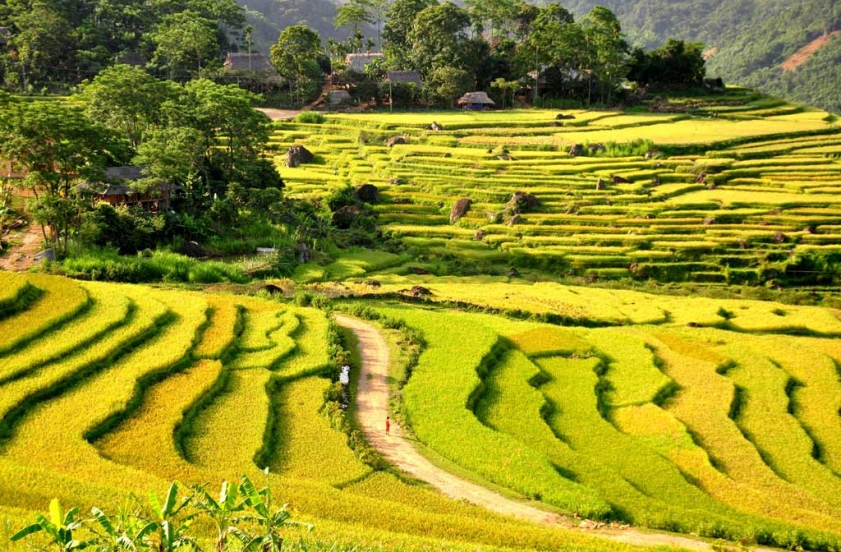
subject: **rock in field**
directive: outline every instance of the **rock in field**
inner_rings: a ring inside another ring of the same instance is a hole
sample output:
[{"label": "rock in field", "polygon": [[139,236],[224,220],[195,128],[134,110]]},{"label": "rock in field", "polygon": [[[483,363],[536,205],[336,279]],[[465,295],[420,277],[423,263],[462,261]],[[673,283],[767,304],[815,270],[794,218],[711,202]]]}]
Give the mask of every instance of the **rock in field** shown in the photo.
[{"label": "rock in field", "polygon": [[293,145],[286,152],[286,166],[292,168],[299,166],[300,164],[312,162],[314,158],[313,154],[302,145]]},{"label": "rock in field", "polygon": [[396,136],[389,139],[388,138],[387,145],[388,147],[392,147],[396,145],[400,145],[405,144],[407,143],[407,139],[403,136]]},{"label": "rock in field", "polygon": [[433,294],[429,289],[422,286],[413,286],[410,291],[411,296],[416,298],[432,296]]},{"label": "rock in field", "polygon": [[360,216],[361,212],[359,207],[353,205],[349,205],[340,208],[333,213],[332,218],[332,224],[340,229],[349,229],[356,217]]},{"label": "rock in field", "polygon": [[49,261],[55,261],[55,250],[52,248],[48,248],[39,252],[34,255],[34,262]]},{"label": "rock in field", "polygon": [[195,258],[202,258],[207,257],[206,251],[198,243],[194,241],[190,241],[185,243],[180,247],[178,252],[188,257]]},{"label": "rock in field", "polygon": [[455,203],[451,209],[450,216],[450,223],[453,224],[465,215],[469,210],[472,203],[472,200],[468,198],[461,198]]},{"label": "rock in field", "polygon": [[376,203],[379,198],[379,190],[375,185],[369,184],[365,184],[355,188],[354,195],[357,200],[366,203]]},{"label": "rock in field", "polygon": [[540,201],[536,195],[525,192],[514,192],[509,201],[507,206],[509,211],[513,213],[525,213],[535,208],[540,205]]}]

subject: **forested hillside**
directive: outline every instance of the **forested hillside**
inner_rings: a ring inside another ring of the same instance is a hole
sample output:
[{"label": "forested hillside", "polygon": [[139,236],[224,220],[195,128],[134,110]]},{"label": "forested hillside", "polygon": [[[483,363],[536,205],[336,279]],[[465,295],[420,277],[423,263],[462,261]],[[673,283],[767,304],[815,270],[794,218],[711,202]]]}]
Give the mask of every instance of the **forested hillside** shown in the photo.
[{"label": "forested hillside", "polygon": [[584,14],[596,4],[605,5],[617,14],[624,30],[633,43],[650,47],[658,45],[668,37],[705,42],[710,55],[707,66],[709,75],[722,77],[727,81],[758,88],[766,92],[841,112],[841,100],[834,92],[841,81],[841,36],[835,36],[811,58],[795,70],[784,72],[780,65],[801,48],[824,33],[841,28],[841,4],[833,0],[802,0],[791,2],[776,0],[568,0],[567,7],[577,15]]},{"label": "forested hillside", "polygon": [[252,36],[255,49],[268,53],[270,46],[276,42],[281,31],[288,26],[297,25],[305,25],[317,31],[322,38],[332,37],[345,40],[350,32],[346,29],[335,29],[334,22],[337,12],[337,5],[330,0],[239,0],[239,4],[245,8],[247,23],[252,26],[253,32]]}]

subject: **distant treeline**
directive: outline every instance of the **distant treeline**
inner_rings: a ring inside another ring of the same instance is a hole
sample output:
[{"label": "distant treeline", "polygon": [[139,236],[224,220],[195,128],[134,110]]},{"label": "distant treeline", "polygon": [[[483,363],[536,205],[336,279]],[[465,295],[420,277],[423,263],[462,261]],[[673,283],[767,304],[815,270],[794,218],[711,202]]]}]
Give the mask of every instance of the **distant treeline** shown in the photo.
[{"label": "distant treeline", "polygon": [[[385,62],[365,70],[370,79],[381,80],[384,69],[416,70],[428,85],[428,99],[446,103],[467,90],[495,90],[498,98],[521,91],[535,96],[573,98],[588,103],[616,103],[618,93],[628,90],[627,76],[643,86],[700,86],[705,73],[702,44],[670,40],[655,51],[632,50],[613,11],[596,6],[577,21],[559,2],[540,7],[518,0],[468,0],[464,8],[434,0],[353,0],[335,9],[334,27],[350,38],[323,42],[317,30],[303,24],[285,27],[272,50],[272,61],[292,99],[301,102],[317,91],[325,73],[338,66],[348,52],[383,51]],[[34,2],[30,0],[11,0],[0,9],[0,26],[5,28],[0,54],[0,71],[7,87],[29,91],[64,89],[91,79],[103,69],[118,63],[140,65],[157,77],[183,81],[200,77],[221,77],[225,52],[254,49],[255,32],[264,41],[271,25],[246,25],[246,15],[256,16],[231,0],[149,0],[141,6],[104,0],[80,0],[72,2]],[[331,14],[327,6],[314,5],[319,20]]]},{"label": "distant treeline", "polygon": [[573,13],[583,15],[597,4],[607,6],[616,13],[633,44],[649,48],[661,43],[668,37],[705,43],[709,54],[708,64],[710,72],[730,82],[757,88],[765,92],[814,105],[837,112],[841,111],[841,103],[837,91],[841,78],[841,36],[836,36],[810,59],[794,71],[783,72],[781,65],[803,46],[828,32],[841,29],[841,4],[835,0],[811,0],[803,2],[770,2],[755,0],[569,0],[564,3]]}]

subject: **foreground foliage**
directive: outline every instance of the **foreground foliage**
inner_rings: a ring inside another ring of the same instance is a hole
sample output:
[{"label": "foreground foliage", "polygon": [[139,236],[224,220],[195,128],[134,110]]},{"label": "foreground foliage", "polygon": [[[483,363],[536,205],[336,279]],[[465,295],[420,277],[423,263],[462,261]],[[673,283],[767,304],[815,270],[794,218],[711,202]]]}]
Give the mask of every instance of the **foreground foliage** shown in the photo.
[{"label": "foreground foliage", "polygon": [[[64,512],[57,498],[50,502],[50,518],[37,514],[35,523],[24,528],[11,536],[11,543],[44,532],[50,544],[64,551],[92,548],[100,552],[123,550],[156,550],[162,552],[190,549],[200,551],[199,538],[193,525],[195,519],[209,518],[216,526],[215,549],[219,552],[227,551],[230,535],[238,539],[241,551],[279,552],[283,547],[283,539],[278,532],[283,528],[300,524],[292,520],[286,504],[278,508],[273,507],[271,489],[267,486],[258,490],[247,476],[243,476],[238,486],[223,482],[218,500],[213,499],[206,486],[195,485],[185,494],[179,495],[178,483],[171,484],[162,502],[153,490],[149,494],[150,517],[146,517],[140,506],[129,512],[124,510],[110,516],[97,507],[91,507],[91,518],[79,518],[79,508],[74,507]],[[74,538],[74,532],[86,535],[84,539]]]}]

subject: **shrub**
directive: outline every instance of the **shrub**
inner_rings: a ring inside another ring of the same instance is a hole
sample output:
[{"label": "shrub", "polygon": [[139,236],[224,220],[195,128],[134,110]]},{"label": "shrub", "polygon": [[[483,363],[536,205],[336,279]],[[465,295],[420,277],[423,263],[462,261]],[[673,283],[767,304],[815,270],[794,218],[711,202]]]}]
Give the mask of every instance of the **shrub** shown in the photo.
[{"label": "shrub", "polygon": [[325,117],[320,113],[309,111],[300,113],[296,118],[296,121],[300,123],[311,124],[321,124],[325,121]]},{"label": "shrub", "polygon": [[238,267],[216,261],[199,261],[176,253],[157,251],[150,258],[144,255],[136,256],[122,256],[112,249],[95,249],[65,260],[61,263],[61,270],[69,275],[85,277],[94,280],[131,283],[154,282],[215,283],[222,282],[245,283],[251,278]]},{"label": "shrub", "polygon": [[160,239],[166,237],[170,228],[164,215],[149,213],[138,207],[131,207],[121,206],[116,208],[106,203],[99,203],[94,210],[87,215],[83,225],[82,240],[101,247],[108,246],[116,248],[120,253],[131,254],[145,249],[154,248]]}]

